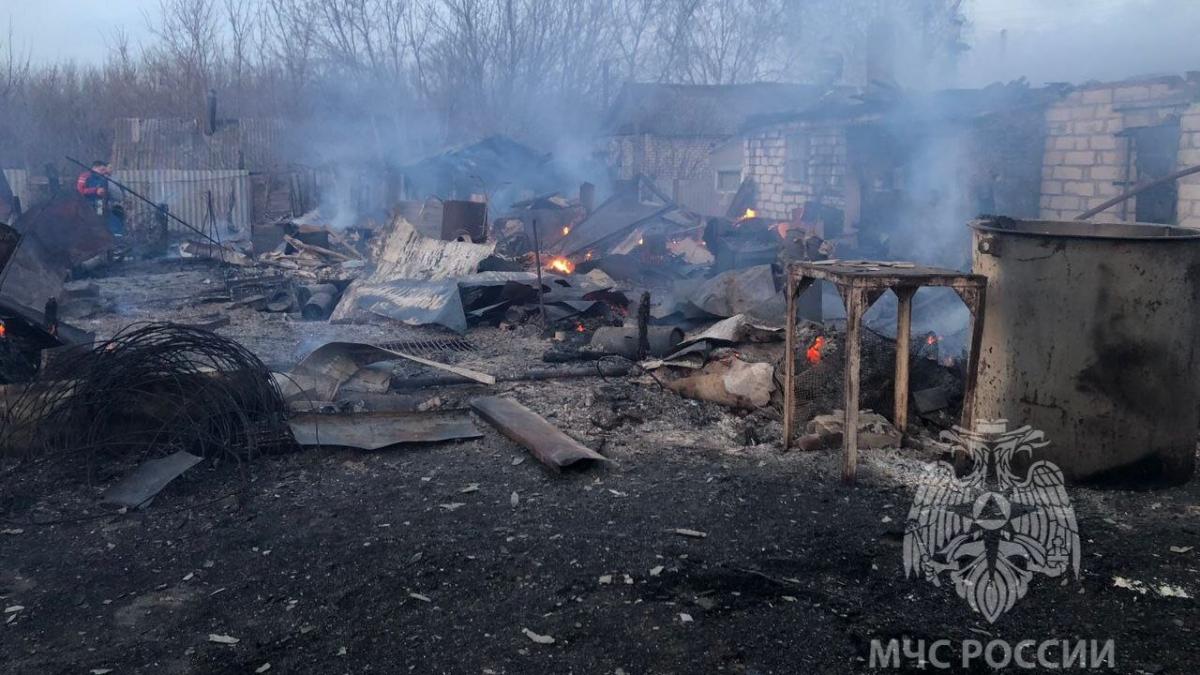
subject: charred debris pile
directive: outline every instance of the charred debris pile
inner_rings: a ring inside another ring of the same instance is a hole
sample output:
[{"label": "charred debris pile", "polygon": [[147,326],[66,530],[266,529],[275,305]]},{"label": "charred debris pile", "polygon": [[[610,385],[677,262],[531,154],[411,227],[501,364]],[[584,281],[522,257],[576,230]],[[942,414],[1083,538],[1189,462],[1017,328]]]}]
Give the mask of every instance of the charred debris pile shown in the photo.
[{"label": "charred debris pile", "polygon": [[[229,324],[220,314],[203,326],[164,322],[132,325],[103,341],[58,319],[56,303],[95,299],[95,292],[67,291],[62,283],[71,270],[112,264],[112,243],[86,212],[75,213],[72,236],[56,220],[19,222],[17,258],[5,288],[26,292],[23,302],[5,295],[0,351],[4,369],[0,458],[6,479],[24,487],[10,492],[6,511],[43,487],[77,483],[106,484],[105,501],[125,507],[143,507],[171,480],[201,461],[242,463],[260,455],[308,446],[366,449],[476,438],[480,419],[492,425],[554,469],[607,460],[521,403],[486,391],[497,383],[568,379],[582,388],[602,385],[606,378],[626,378],[681,404],[680,397],[712,402],[771,431],[752,434],[747,443],[776,442],[783,409],[786,316],[785,270],[790,261],[828,261],[833,251],[806,222],[771,222],[736,200],[725,218],[699,216],[639,178],[596,204],[596,187],[585,183],[575,196],[552,193],[516,201],[499,216],[488,201],[436,200],[397,203],[383,217],[362,217],[349,227],[335,227],[317,211],[256,226],[241,242],[186,236],[171,257],[209,261],[223,283],[197,292],[194,302],[241,312],[285,313],[300,323],[436,326],[443,337],[389,342],[330,342],[316,348],[286,372],[274,372],[240,344],[213,331]],[[797,340],[790,355],[797,361],[801,449],[835,448],[842,434],[846,330],[841,321],[822,322],[820,292],[814,288],[799,301]],[[914,420],[934,431],[954,423],[962,399],[963,365],[958,354],[939,354],[935,334],[911,346]],[[903,435],[874,410],[891,411],[896,339],[867,330],[863,367],[862,444],[899,446]],[[472,331],[506,331],[541,343],[540,354],[516,369],[455,366],[455,354],[472,352]],[[460,384],[477,388],[460,408],[410,405],[412,392],[430,395]],[[41,270],[58,285],[34,293],[30,270]],[[623,421],[617,412],[591,421],[599,429],[615,429]]]}]

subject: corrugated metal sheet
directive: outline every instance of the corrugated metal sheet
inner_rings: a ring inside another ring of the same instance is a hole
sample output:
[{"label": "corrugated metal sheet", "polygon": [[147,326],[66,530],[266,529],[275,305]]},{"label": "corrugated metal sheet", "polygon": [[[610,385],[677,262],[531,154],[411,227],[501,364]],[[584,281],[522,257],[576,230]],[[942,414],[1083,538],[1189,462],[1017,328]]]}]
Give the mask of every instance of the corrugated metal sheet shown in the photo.
[{"label": "corrugated metal sheet", "polygon": [[[244,170],[203,170],[160,169],[156,170],[118,170],[113,172],[113,178],[157,203],[166,203],[174,215],[202,230],[212,221],[222,227],[230,225],[238,229],[248,229],[252,219],[251,189],[249,172]],[[136,219],[153,217],[149,209],[131,197],[125,200]],[[182,232],[187,229],[172,220],[170,227],[171,231]],[[209,197],[210,193],[213,217],[209,216]]]},{"label": "corrugated metal sheet", "polygon": [[203,133],[196,120],[179,118],[150,119],[124,118],[116,120],[112,158],[113,168],[125,170],[176,169],[241,169],[257,172],[269,171],[279,166],[278,149],[283,128],[280,120],[251,118],[234,120],[220,120],[217,130],[211,135]]}]

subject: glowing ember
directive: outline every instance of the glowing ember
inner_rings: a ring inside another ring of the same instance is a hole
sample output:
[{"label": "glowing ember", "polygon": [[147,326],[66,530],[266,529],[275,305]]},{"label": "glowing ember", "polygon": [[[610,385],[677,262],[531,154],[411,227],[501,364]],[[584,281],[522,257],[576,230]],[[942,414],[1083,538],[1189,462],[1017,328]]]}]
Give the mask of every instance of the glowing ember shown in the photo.
[{"label": "glowing ember", "polygon": [[825,338],[822,336],[817,336],[813,342],[806,351],[806,357],[809,363],[815,365],[821,361],[822,354],[822,350],[825,345]]},{"label": "glowing ember", "polygon": [[757,216],[757,211],[751,208],[747,208],[745,212],[739,220],[744,220],[758,217]]},{"label": "glowing ember", "polygon": [[570,234],[571,228],[568,226],[563,226],[561,231],[563,236],[566,236]]},{"label": "glowing ember", "polygon": [[586,261],[587,260],[591,260],[593,256],[593,255],[592,251],[588,251],[585,256]]},{"label": "glowing ember", "polygon": [[560,257],[554,257],[546,264],[546,268],[566,274],[572,274],[576,266],[569,259]]},{"label": "glowing ember", "polygon": [[639,237],[638,244],[639,246],[644,244],[644,239],[643,237]]},{"label": "glowing ember", "polygon": [[937,344],[940,340],[938,336],[930,332],[926,337],[926,343],[929,345],[933,345]]},{"label": "glowing ember", "polygon": [[581,333],[585,332],[585,327],[582,323],[578,323],[575,329],[577,333],[578,332]]},{"label": "glowing ember", "polygon": [[4,339],[6,337],[7,329],[6,324],[2,321],[0,321],[0,339]]}]

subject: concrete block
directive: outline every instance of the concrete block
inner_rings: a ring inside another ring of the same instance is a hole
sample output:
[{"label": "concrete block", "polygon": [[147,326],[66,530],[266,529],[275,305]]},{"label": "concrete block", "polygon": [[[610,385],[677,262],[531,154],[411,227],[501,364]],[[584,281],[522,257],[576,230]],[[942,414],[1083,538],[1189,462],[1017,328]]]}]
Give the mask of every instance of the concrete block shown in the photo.
[{"label": "concrete block", "polygon": [[1065,151],[1048,151],[1044,153],[1043,162],[1045,166],[1056,166],[1064,163],[1066,154]]},{"label": "concrete block", "polygon": [[1051,200],[1051,207],[1057,209],[1063,210],[1078,211],[1082,210],[1083,200],[1077,196],[1063,195],[1065,196],[1054,196]]},{"label": "concrete block", "polygon": [[1095,150],[1115,150],[1117,147],[1117,139],[1113,136],[1108,134],[1098,133],[1088,137],[1088,144],[1090,149]]},{"label": "concrete block", "polygon": [[1064,137],[1048,138],[1048,145],[1053,150],[1075,150],[1076,138],[1071,136],[1062,136]]},{"label": "concrete block", "polygon": [[1078,92],[1080,98],[1080,102],[1091,104],[1105,104],[1113,102],[1113,90],[1110,88],[1097,89]]},{"label": "concrete block", "polygon": [[1115,181],[1120,179],[1121,172],[1118,168],[1114,166],[1097,165],[1091,167],[1087,170],[1089,178],[1095,181]]},{"label": "concrete block", "polygon": [[1188,148],[1186,149],[1178,150],[1177,163],[1182,167],[1188,167],[1200,164],[1200,149]]},{"label": "concrete block", "polygon": [[1097,134],[1105,132],[1107,123],[1103,120],[1093,119],[1072,122],[1072,133],[1079,135],[1088,135]]},{"label": "concrete block", "polygon": [[1123,160],[1122,153],[1118,151],[1101,151],[1097,153],[1099,155],[1097,164],[1108,165],[1123,165]]},{"label": "concrete block", "polygon": [[1069,166],[1055,166],[1051,173],[1051,177],[1055,179],[1070,180],[1079,180],[1084,178],[1084,173],[1085,169],[1081,167]]},{"label": "concrete block", "polygon": [[1174,90],[1170,83],[1155,83],[1149,85],[1149,90],[1148,95],[1152,98],[1160,98],[1168,95]]},{"label": "concrete block", "polygon": [[1072,112],[1073,108],[1060,103],[1049,107],[1046,112],[1046,118],[1047,122],[1057,122],[1068,121],[1072,119]]},{"label": "concrete block", "polygon": [[1118,103],[1125,102],[1133,102],[1146,100],[1150,98],[1150,90],[1149,86],[1143,85],[1136,85],[1134,86],[1120,87],[1114,90],[1113,95],[1113,101]]},{"label": "concrete block", "polygon": [[1193,113],[1189,112],[1180,118],[1180,127],[1181,131],[1200,131],[1200,113]]},{"label": "concrete block", "polygon": [[1051,208],[1051,203],[1052,195],[1043,194],[1040,198],[1039,205],[1043,212],[1047,209]]},{"label": "concrete block", "polygon": [[1070,109],[1070,119],[1073,121],[1083,121],[1094,120],[1097,115],[1095,106],[1078,106]]},{"label": "concrete block", "polygon": [[1089,166],[1096,163],[1096,153],[1089,151],[1073,151],[1064,153],[1063,163],[1068,165],[1085,166]]},{"label": "concrete block", "polygon": [[1192,216],[1180,217],[1178,224],[1179,226],[1184,227],[1200,229],[1200,215],[1190,215]]},{"label": "concrete block", "polygon": [[1180,184],[1178,187],[1178,195],[1180,200],[1196,200],[1200,201],[1200,184]]},{"label": "concrete block", "polygon": [[1048,195],[1058,195],[1063,194],[1063,184],[1061,181],[1053,180],[1043,180],[1041,186],[1041,194],[1045,196]]},{"label": "concrete block", "polygon": [[1064,183],[1064,192],[1067,194],[1088,197],[1094,196],[1096,192],[1095,184],[1088,181],[1068,181]]}]

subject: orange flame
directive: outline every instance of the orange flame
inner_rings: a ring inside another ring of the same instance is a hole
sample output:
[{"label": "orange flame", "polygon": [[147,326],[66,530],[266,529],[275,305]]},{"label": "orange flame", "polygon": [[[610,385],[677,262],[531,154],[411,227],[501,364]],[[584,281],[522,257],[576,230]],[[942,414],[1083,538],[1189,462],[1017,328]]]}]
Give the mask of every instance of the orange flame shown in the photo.
[{"label": "orange flame", "polygon": [[569,259],[561,257],[555,257],[546,263],[546,268],[566,274],[572,274],[576,266]]},{"label": "orange flame", "polygon": [[564,236],[570,235],[569,234],[571,230],[570,226],[563,226],[561,231],[563,236],[566,237]]},{"label": "orange flame", "polygon": [[758,217],[757,216],[757,211],[751,208],[747,208],[745,212],[739,220],[744,220]]},{"label": "orange flame", "polygon": [[926,343],[929,345],[933,345],[938,343],[941,339],[935,334],[931,333],[926,336]]},{"label": "orange flame", "polygon": [[809,363],[814,365],[820,362],[822,357],[822,350],[825,345],[825,338],[822,336],[817,336],[811,345],[806,351],[806,357]]},{"label": "orange flame", "polygon": [[4,339],[7,333],[7,329],[6,325],[4,321],[0,321],[0,339]]}]

